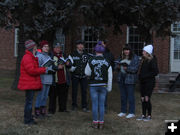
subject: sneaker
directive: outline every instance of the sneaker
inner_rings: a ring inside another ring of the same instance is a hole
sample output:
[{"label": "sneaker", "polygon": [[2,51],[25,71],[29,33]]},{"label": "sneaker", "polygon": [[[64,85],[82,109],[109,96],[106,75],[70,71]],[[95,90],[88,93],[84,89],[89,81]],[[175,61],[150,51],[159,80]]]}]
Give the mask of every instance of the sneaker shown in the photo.
[{"label": "sneaker", "polygon": [[121,113],[123,112],[120,113],[116,116],[122,117],[126,116],[126,113]]},{"label": "sneaker", "polygon": [[83,112],[89,112],[91,111],[87,108],[82,108]]},{"label": "sneaker", "polygon": [[141,120],[147,119],[146,118],[143,114],[142,116],[136,119],[136,120],[140,121]]},{"label": "sneaker", "polygon": [[135,117],[135,114],[128,114],[126,117],[127,119]]},{"label": "sneaker", "polygon": [[149,116],[144,119],[142,120],[146,121],[150,121],[151,120],[151,116]]}]

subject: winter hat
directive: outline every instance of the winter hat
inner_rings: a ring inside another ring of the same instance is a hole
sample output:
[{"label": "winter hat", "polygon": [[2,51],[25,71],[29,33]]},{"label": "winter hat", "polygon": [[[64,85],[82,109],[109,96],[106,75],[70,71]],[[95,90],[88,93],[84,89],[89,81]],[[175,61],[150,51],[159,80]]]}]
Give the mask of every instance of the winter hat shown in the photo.
[{"label": "winter hat", "polygon": [[105,47],[102,45],[102,41],[98,41],[98,42],[95,47],[95,49],[94,47],[95,52],[102,53],[105,51]]},{"label": "winter hat", "polygon": [[84,44],[84,41],[80,40],[77,40],[76,43],[76,45],[80,44]]},{"label": "winter hat", "polygon": [[27,50],[31,50],[35,45],[36,47],[36,43],[32,40],[27,40],[25,43],[25,47]]},{"label": "winter hat", "polygon": [[58,47],[62,47],[62,45],[58,42],[54,44],[54,48]]},{"label": "winter hat", "polygon": [[44,40],[43,39],[40,43],[40,47],[43,48],[44,45],[49,45],[48,41]]},{"label": "winter hat", "polygon": [[144,47],[143,50],[150,54],[154,53],[153,52],[153,46],[152,45],[148,45]]},{"label": "winter hat", "polygon": [[124,45],[123,50],[131,50],[131,46],[129,44],[125,44],[125,47]]}]

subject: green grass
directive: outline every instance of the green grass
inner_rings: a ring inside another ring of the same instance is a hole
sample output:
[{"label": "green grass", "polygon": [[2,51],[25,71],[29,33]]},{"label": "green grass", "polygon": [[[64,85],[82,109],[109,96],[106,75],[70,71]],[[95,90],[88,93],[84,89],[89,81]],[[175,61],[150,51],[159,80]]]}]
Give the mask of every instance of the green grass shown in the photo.
[{"label": "green grass", "polygon": [[[109,105],[108,110],[108,114],[105,115],[105,129],[101,131],[97,130],[91,128],[92,114],[90,113],[85,113],[80,110],[76,112],[65,113],[61,113],[57,112],[54,116],[46,119],[38,120],[38,125],[34,126],[28,126],[23,124],[24,95],[24,92],[16,91],[11,90],[10,87],[13,80],[11,76],[7,76],[3,75],[5,76],[0,78],[0,135],[93,135],[99,135],[103,134],[108,135],[112,134],[117,135],[164,135],[165,131],[165,124],[164,120],[169,119],[180,119],[180,94],[153,94],[152,98],[153,112],[153,120],[149,122],[145,122],[141,121],[139,122],[134,119],[126,120],[128,119],[116,117],[120,110],[120,95],[119,90],[116,83],[114,83],[114,87],[111,93],[109,93],[108,104]],[[138,117],[141,113],[141,106],[139,94],[137,90],[136,95],[136,114]],[[69,93],[68,108],[69,110],[71,106],[71,88]],[[80,103],[80,96],[78,99]]]}]

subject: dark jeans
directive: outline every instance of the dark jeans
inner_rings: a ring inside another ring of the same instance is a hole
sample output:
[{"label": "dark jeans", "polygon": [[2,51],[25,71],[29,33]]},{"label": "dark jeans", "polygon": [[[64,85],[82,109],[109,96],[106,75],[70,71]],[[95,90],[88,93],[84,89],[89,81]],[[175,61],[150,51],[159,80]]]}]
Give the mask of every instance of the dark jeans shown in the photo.
[{"label": "dark jeans", "polygon": [[33,99],[34,95],[34,91],[32,90],[26,90],[25,95],[25,100],[24,115],[24,123],[27,124],[33,121],[32,110]]},{"label": "dark jeans", "polygon": [[80,83],[81,91],[81,98],[82,108],[87,108],[87,87],[88,85],[87,78],[78,78],[73,76],[72,79],[72,105],[73,107],[77,107],[78,106],[77,103],[78,87],[79,82]]},{"label": "dark jeans", "polygon": [[68,90],[69,86],[65,83],[63,84],[56,84],[54,87],[53,84],[50,88],[49,97],[49,112],[51,113],[55,113],[56,111],[56,100],[58,96],[58,98],[59,111],[64,111],[68,108],[66,108],[67,104],[68,94]]},{"label": "dark jeans", "polygon": [[127,102],[128,100],[129,108],[129,113],[134,114],[135,112],[135,100],[134,93],[135,85],[133,84],[129,84],[119,83],[120,92],[121,96],[121,112],[126,113],[127,113]]}]

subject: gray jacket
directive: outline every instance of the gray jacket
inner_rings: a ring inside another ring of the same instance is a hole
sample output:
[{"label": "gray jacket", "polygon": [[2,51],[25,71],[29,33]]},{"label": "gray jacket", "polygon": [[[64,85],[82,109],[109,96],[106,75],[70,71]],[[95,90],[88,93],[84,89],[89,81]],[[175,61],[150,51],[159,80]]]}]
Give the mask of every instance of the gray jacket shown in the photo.
[{"label": "gray jacket", "polygon": [[[51,85],[53,81],[53,75],[51,74],[46,74],[48,73],[40,75],[42,84],[47,84]],[[38,58],[40,68],[41,66],[42,68],[42,65],[46,60],[50,58],[51,57],[47,54],[49,53],[46,53],[42,52],[44,53],[39,53],[36,55]]]}]

